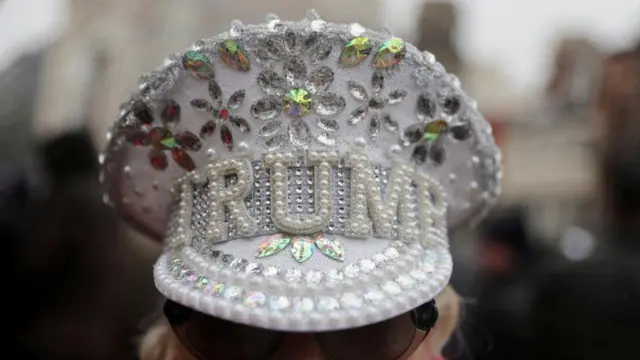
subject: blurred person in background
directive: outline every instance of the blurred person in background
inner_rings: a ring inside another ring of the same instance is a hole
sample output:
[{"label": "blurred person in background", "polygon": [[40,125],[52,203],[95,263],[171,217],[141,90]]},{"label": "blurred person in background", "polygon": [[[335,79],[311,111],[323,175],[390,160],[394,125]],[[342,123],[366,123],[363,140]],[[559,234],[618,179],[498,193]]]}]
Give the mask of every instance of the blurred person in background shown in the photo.
[{"label": "blurred person in background", "polygon": [[528,345],[529,315],[536,288],[535,284],[539,276],[540,251],[534,247],[532,237],[528,228],[528,218],[524,209],[517,207],[504,209],[495,213],[480,225],[477,254],[479,271],[477,289],[474,293],[478,303],[468,308],[469,318],[465,323],[465,330],[474,359],[508,360],[517,359],[525,359],[530,349]]},{"label": "blurred person in background", "polygon": [[548,360],[559,359],[566,360],[639,359],[640,353],[637,344],[640,334],[640,250],[640,137],[640,48],[611,56],[606,62],[598,106],[602,119],[603,135],[600,148],[600,192],[602,196],[604,229],[598,251],[589,259],[560,268],[550,273],[545,279],[533,307],[532,342],[535,358]]}]

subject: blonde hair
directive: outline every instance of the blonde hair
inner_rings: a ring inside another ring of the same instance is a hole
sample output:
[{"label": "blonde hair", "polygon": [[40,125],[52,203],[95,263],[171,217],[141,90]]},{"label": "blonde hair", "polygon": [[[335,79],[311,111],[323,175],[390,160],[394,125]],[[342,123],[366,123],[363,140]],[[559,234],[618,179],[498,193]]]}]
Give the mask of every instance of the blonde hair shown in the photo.
[{"label": "blonde hair", "polygon": [[[163,320],[148,330],[141,341],[139,351],[141,360],[196,360],[182,345],[167,322]],[[457,327],[460,313],[460,300],[458,295],[449,285],[435,298],[439,313],[439,319],[435,326],[423,344],[428,350],[432,354],[440,355],[443,348],[446,344]]]}]

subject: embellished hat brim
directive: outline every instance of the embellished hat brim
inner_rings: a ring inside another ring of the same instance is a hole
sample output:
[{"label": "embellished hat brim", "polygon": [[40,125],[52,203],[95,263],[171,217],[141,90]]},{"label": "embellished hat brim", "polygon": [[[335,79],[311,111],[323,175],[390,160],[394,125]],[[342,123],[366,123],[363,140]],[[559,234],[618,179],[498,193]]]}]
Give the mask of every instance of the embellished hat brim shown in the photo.
[{"label": "embellished hat brim", "polygon": [[[255,272],[244,262],[234,261],[233,256],[223,260],[224,253],[216,253],[216,261],[192,248],[177,249],[161,256],[154,268],[155,283],[160,292],[169,299],[208,315],[247,325],[281,331],[302,332],[330,331],[364,326],[386,320],[407,312],[432,299],[448,284],[452,270],[452,261],[447,240],[443,238],[427,246],[416,243],[408,245],[395,241],[375,254],[357,259],[340,270],[327,273],[293,267],[289,270],[272,267]],[[259,243],[260,239],[241,239],[233,241],[242,243],[247,248],[247,240]],[[362,239],[370,244],[377,239]]]}]

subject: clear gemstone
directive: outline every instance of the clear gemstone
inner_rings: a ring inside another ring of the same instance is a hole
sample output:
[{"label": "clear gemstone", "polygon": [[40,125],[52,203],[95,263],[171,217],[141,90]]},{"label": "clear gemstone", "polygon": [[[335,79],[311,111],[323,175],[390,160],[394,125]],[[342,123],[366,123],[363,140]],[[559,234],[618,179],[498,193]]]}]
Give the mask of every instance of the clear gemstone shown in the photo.
[{"label": "clear gemstone", "polygon": [[229,121],[237,128],[242,132],[249,132],[250,128],[248,123],[244,118],[235,116],[229,116]]},{"label": "clear gemstone", "polygon": [[331,53],[332,49],[331,44],[327,41],[318,41],[317,45],[310,49],[309,52],[310,62],[313,64],[317,64],[328,58]]},{"label": "clear gemstone", "polygon": [[329,132],[334,132],[338,130],[339,126],[336,120],[332,119],[324,118],[320,117],[317,121],[317,125],[323,130]]},{"label": "clear gemstone", "polygon": [[242,289],[236,286],[231,286],[226,288],[223,295],[226,299],[233,300],[237,300],[241,298],[243,293]]},{"label": "clear gemstone", "polygon": [[257,119],[264,120],[268,120],[274,118],[282,112],[282,106],[281,102],[273,98],[267,97],[268,98],[263,98],[255,102],[252,106],[250,110],[252,116]]},{"label": "clear gemstone", "polygon": [[373,113],[370,119],[369,128],[369,135],[371,139],[376,139],[380,131],[380,121],[379,116],[377,113]]},{"label": "clear gemstone", "polygon": [[316,94],[325,92],[330,86],[334,80],[334,74],[330,67],[323,66],[310,73],[307,77],[305,84],[306,89],[312,94]]},{"label": "clear gemstone", "polygon": [[387,100],[389,104],[397,104],[403,101],[406,96],[407,96],[407,92],[403,90],[393,90],[390,94],[389,92],[388,98]]},{"label": "clear gemstone", "polygon": [[317,100],[314,103],[316,113],[322,116],[332,116],[337,114],[344,110],[346,105],[345,101],[343,97],[333,93],[326,93],[319,96]]},{"label": "clear gemstone", "polygon": [[212,113],[214,110],[213,106],[207,101],[202,99],[195,99],[190,101],[190,103],[193,108],[197,111],[202,112]]},{"label": "clear gemstone", "polygon": [[364,106],[360,106],[351,112],[348,117],[347,122],[350,125],[354,125],[360,122],[366,116],[368,109],[368,107]]},{"label": "clear gemstone", "polygon": [[435,103],[430,95],[426,93],[422,93],[419,97],[417,101],[417,115],[419,119],[423,121],[427,121],[431,119],[435,116],[436,107]]},{"label": "clear gemstone", "polygon": [[383,106],[385,105],[383,100],[382,97],[378,96],[375,96],[370,99],[368,104],[371,109],[374,109],[379,110],[385,107]]},{"label": "clear gemstone", "polygon": [[349,278],[355,278],[360,272],[359,268],[354,264],[353,264],[346,266],[344,269],[344,275]]},{"label": "clear gemstone", "polygon": [[375,303],[379,302],[383,300],[385,296],[383,292],[376,288],[370,288],[372,289],[367,289],[364,294],[364,300],[370,303]]},{"label": "clear gemstone", "polygon": [[349,81],[347,85],[349,91],[354,98],[365,101],[368,100],[368,96],[366,91],[364,87],[353,81]]},{"label": "clear gemstone", "polygon": [[291,29],[287,29],[284,36],[285,38],[285,42],[286,50],[291,54],[295,53],[297,40],[296,35]]},{"label": "clear gemstone", "polygon": [[266,146],[269,152],[277,150],[283,146],[288,140],[287,136],[283,135],[276,135],[266,141]]},{"label": "clear gemstone", "polygon": [[468,139],[471,135],[471,131],[469,126],[465,124],[461,125],[452,126],[450,132],[454,139],[461,141]]},{"label": "clear gemstone", "polygon": [[286,61],[283,68],[284,70],[284,77],[288,84],[292,87],[302,87],[307,71],[306,66],[303,61],[296,58],[291,58]]},{"label": "clear gemstone", "polygon": [[212,100],[212,104],[214,108],[221,108],[223,104],[222,93],[222,91],[219,85],[216,81],[213,80],[209,82],[208,92]]},{"label": "clear gemstone", "polygon": [[235,109],[239,107],[243,102],[245,98],[246,94],[244,90],[239,90],[235,92],[229,97],[227,104],[228,109]]},{"label": "clear gemstone", "polygon": [[300,281],[302,276],[302,270],[299,268],[291,268],[286,271],[285,276],[285,280],[290,283],[295,283]]},{"label": "clear gemstone", "polygon": [[375,71],[372,75],[372,80],[373,94],[376,95],[380,93],[384,87],[384,76],[381,72],[377,71]]},{"label": "clear gemstone", "polygon": [[440,145],[432,145],[429,152],[429,157],[435,164],[440,165],[446,160],[446,153],[444,147]]},{"label": "clear gemstone", "polygon": [[304,149],[308,148],[311,139],[310,130],[308,126],[305,122],[300,119],[295,119],[290,122],[288,129],[289,140],[293,146],[300,149]]},{"label": "clear gemstone", "polygon": [[266,302],[266,296],[264,293],[260,292],[251,292],[245,297],[244,304],[249,307],[256,307],[263,306]]},{"label": "clear gemstone", "polygon": [[344,274],[340,271],[336,269],[332,269],[327,272],[326,276],[327,282],[334,283],[338,283],[342,282],[344,278]]},{"label": "clear gemstone", "polygon": [[455,115],[459,111],[461,107],[461,103],[458,97],[452,96],[448,96],[450,97],[445,98],[443,105],[444,111],[449,115]]},{"label": "clear gemstone", "polygon": [[283,96],[286,90],[285,80],[281,76],[275,72],[271,70],[264,70],[259,73],[257,78],[257,82],[261,89],[268,95]]},{"label": "clear gemstone", "polygon": [[385,257],[389,260],[394,260],[398,259],[399,255],[399,253],[397,249],[391,247],[386,249],[385,249],[384,253]]},{"label": "clear gemstone", "polygon": [[359,262],[359,266],[362,272],[365,273],[369,273],[374,270],[376,266],[374,262],[370,260],[366,259],[364,259]]},{"label": "clear gemstone", "polygon": [[415,287],[415,282],[410,276],[406,275],[400,275],[396,280],[396,281],[402,288],[406,289],[410,289],[414,287]]},{"label": "clear gemstone", "polygon": [[283,125],[280,121],[275,120],[273,121],[268,122],[260,128],[258,132],[259,136],[264,137],[270,137],[276,134],[282,129]]},{"label": "clear gemstone", "polygon": [[414,278],[415,280],[420,282],[424,281],[428,279],[428,275],[425,272],[417,270],[414,270],[410,272],[410,276]]},{"label": "clear gemstone", "polygon": [[314,302],[311,298],[303,297],[302,298],[298,297],[293,299],[293,307],[294,311],[303,313],[307,313],[313,311],[315,306]]},{"label": "clear gemstone", "polygon": [[313,270],[311,271],[306,272],[305,276],[305,280],[309,283],[313,283],[317,284],[321,282],[322,281],[324,277],[323,273],[318,271]]},{"label": "clear gemstone", "polygon": [[398,284],[392,281],[387,281],[382,285],[382,289],[387,293],[391,295],[395,295],[399,294],[402,290]]},{"label": "clear gemstone", "polygon": [[317,135],[316,139],[322,144],[328,146],[335,146],[336,142],[336,139],[332,137],[327,133],[326,132],[318,135]]},{"label": "clear gemstone", "polygon": [[283,52],[279,44],[272,38],[267,38],[264,42],[263,46],[264,48],[270,56],[277,59],[282,57],[283,53]]},{"label": "clear gemstone", "polygon": [[244,268],[248,263],[249,262],[245,259],[237,258],[233,260],[230,265],[230,268],[234,270],[243,270]]},{"label": "clear gemstone", "polygon": [[340,306],[338,302],[335,298],[327,296],[322,296],[318,298],[318,308],[319,310],[327,312],[328,311],[332,311],[336,310],[340,308]]},{"label": "clear gemstone", "polygon": [[278,275],[280,271],[279,270],[277,267],[273,266],[270,266],[264,269],[263,274],[265,277],[273,277]]},{"label": "clear gemstone", "polygon": [[375,263],[379,265],[384,263],[388,260],[387,259],[383,254],[378,253],[373,255],[372,259],[374,262]]},{"label": "clear gemstone", "polygon": [[274,296],[270,298],[269,303],[270,308],[275,311],[281,311],[289,309],[291,305],[291,301],[287,297],[281,296]]},{"label": "clear gemstone", "polygon": [[245,268],[245,272],[249,274],[259,274],[262,272],[263,268],[264,267],[260,264],[256,263],[249,263]]},{"label": "clear gemstone", "polygon": [[363,303],[361,298],[357,295],[353,293],[345,293],[341,298],[341,303],[344,308],[349,309],[358,309],[362,307]]},{"label": "clear gemstone", "polygon": [[414,124],[404,129],[404,130],[401,134],[401,141],[404,146],[408,146],[419,141],[423,138],[425,125],[417,123],[419,124]]},{"label": "clear gemstone", "polygon": [[225,267],[230,265],[231,263],[234,259],[233,255],[227,254],[223,254],[221,257],[221,266]]},{"label": "clear gemstone", "polygon": [[383,117],[383,123],[386,129],[390,132],[396,132],[399,130],[399,126],[398,122],[393,119],[390,115],[386,114]]}]

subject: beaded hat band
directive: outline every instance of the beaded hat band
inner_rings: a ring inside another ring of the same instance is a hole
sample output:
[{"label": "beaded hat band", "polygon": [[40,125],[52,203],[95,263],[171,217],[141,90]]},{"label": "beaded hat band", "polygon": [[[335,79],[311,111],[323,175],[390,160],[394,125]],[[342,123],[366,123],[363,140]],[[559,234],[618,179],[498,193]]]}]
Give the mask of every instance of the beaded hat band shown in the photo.
[{"label": "beaded hat band", "polygon": [[488,126],[454,76],[447,74],[433,56],[387,34],[367,30],[358,25],[328,24],[311,11],[302,22],[285,22],[270,14],[265,25],[244,25],[235,21],[229,32],[199,42],[187,52],[172,55],[161,68],[142,78],[140,87],[126,104],[110,135],[110,143],[102,159],[108,198],[128,219],[152,235],[165,234],[166,249],[154,268],[157,288],[170,299],[207,314],[237,322],[276,330],[321,331],[362,326],[394,317],[432,299],[448,283],[452,266],[446,230],[479,214],[493,202],[499,191],[500,157]]}]

